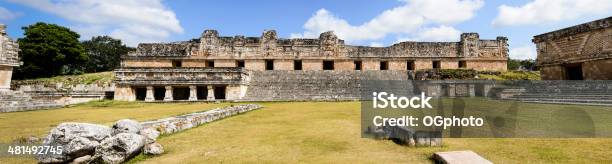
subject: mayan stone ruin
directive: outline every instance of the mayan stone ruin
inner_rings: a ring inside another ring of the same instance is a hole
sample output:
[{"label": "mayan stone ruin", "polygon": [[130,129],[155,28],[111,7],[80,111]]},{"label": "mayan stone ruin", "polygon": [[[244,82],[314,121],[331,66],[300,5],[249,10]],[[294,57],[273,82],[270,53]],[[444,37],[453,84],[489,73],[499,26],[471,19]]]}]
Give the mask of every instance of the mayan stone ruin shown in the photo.
[{"label": "mayan stone ruin", "polygon": [[612,16],[604,19],[598,20],[535,36],[533,40],[537,47],[537,65],[541,70],[541,76],[543,80],[612,80]]},{"label": "mayan stone ruin", "polygon": [[[121,68],[115,70],[116,78],[115,100],[136,101],[162,101],[237,100],[342,99],[353,99],[360,96],[355,90],[360,86],[358,80],[407,80],[409,71],[425,69],[469,69],[495,71],[506,71],[508,55],[507,37],[498,37],[494,40],[482,40],[477,33],[463,33],[459,42],[401,42],[388,47],[372,47],[347,45],[331,31],[322,33],[318,39],[279,39],[275,30],[264,31],[261,37],[232,36],[234,37],[219,36],[217,30],[205,30],[200,38],[188,41],[167,43],[144,43],[139,45],[136,51],[122,57]],[[331,94],[318,93],[330,90]]]},{"label": "mayan stone ruin", "polygon": [[19,47],[18,43],[7,36],[6,30],[6,26],[0,23],[0,92],[9,90],[10,86],[13,69],[13,67],[20,66],[19,56],[18,55]]}]

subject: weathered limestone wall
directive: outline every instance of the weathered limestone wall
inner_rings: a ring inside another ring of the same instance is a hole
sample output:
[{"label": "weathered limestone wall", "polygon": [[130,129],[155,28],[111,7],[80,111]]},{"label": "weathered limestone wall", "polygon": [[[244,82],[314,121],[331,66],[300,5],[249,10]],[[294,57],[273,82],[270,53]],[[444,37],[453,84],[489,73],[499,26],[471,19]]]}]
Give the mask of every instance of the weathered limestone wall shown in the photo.
[{"label": "weathered limestone wall", "polygon": [[417,70],[420,69],[428,69],[432,68],[433,64],[432,66],[432,60],[419,60],[415,61],[415,66]]},{"label": "weathered limestone wall", "polygon": [[10,86],[11,82],[12,74],[13,67],[11,66],[4,66],[0,65],[0,91],[6,90],[10,90]]},{"label": "weathered limestone wall", "polygon": [[302,60],[302,62],[303,70],[308,71],[312,71],[323,70],[323,67],[322,60]]},{"label": "weathered limestone wall", "polygon": [[243,87],[243,85],[230,85],[226,86],[226,99],[229,100],[238,100],[245,96],[246,94],[246,87]]},{"label": "weathered limestone wall", "polygon": [[537,66],[542,68],[541,74],[543,80],[558,80],[570,78],[566,74],[566,67],[578,66],[582,66],[583,79],[588,80],[612,80],[612,70],[610,69],[608,61],[612,59],[612,30],[612,17],[606,18],[567,28],[539,35],[534,37],[533,41],[536,45],[538,51]]},{"label": "weathered limestone wall", "polygon": [[355,65],[353,61],[349,60],[337,60],[335,61],[334,62],[334,70],[343,71],[348,71],[355,70]]},{"label": "weathered limestone wall", "polygon": [[612,58],[610,59],[598,60],[585,62],[582,66],[583,71],[583,75],[586,81],[587,80],[612,80]]},{"label": "weathered limestone wall", "polygon": [[[136,60],[122,60],[121,64],[123,68],[124,67],[172,67],[172,60],[164,59],[140,59]],[[195,62],[194,65],[197,65]]]},{"label": "weathered limestone wall", "polygon": [[[480,71],[506,71],[507,69],[507,61],[466,61],[467,67],[468,69],[472,69]],[[458,64],[457,62],[454,63]]]},{"label": "weathered limestone wall", "polygon": [[17,42],[8,37],[6,31],[6,27],[4,24],[0,24],[0,92],[5,91],[10,91],[10,84],[12,76],[12,71],[14,67],[20,66],[19,56],[18,54],[19,50],[19,46]]},{"label": "weathered limestone wall", "polygon": [[287,101],[323,100],[327,101],[342,100],[358,100],[361,96],[360,94],[361,80],[408,80],[408,71],[387,71],[252,71],[250,84],[247,89],[246,96],[241,100],[266,101]]},{"label": "weathered limestone wall", "polygon": [[294,70],[294,65],[293,60],[274,60],[274,70]]},{"label": "weathered limestone wall", "polygon": [[[462,33],[460,42],[401,42],[388,47],[370,47],[345,45],[343,40],[339,39],[333,32],[326,32],[321,34],[318,39],[279,39],[275,31],[265,31],[261,37],[246,37],[242,36],[226,37],[220,36],[216,30],[205,30],[200,39],[184,42],[153,44],[143,44],[138,47],[136,52],[132,52],[124,57],[124,67],[156,66],[155,64],[147,64],[142,60],[152,58],[166,63],[157,66],[171,66],[171,61],[161,59],[184,60],[189,60],[189,62],[204,62],[214,60],[217,67],[235,66],[237,60],[244,60],[247,70],[265,70],[265,60],[274,60],[274,70],[293,70],[293,60],[303,60],[303,70],[322,70],[322,62],[332,60],[336,63],[333,70],[354,70],[354,64],[348,64],[354,61],[363,61],[362,70],[380,70],[380,60],[389,61],[389,70],[406,70],[405,61],[429,61],[433,60],[448,61],[441,63],[443,69],[455,69],[459,60],[475,62],[486,61],[506,61],[508,56],[507,39],[503,37],[499,37],[494,40],[481,40],[477,33]],[[430,69],[426,65],[418,65],[417,69]],[[194,66],[199,64],[188,63],[183,66]],[[492,64],[505,64],[505,62],[493,62]],[[507,66],[503,65],[494,68],[502,68]]]},{"label": "weathered limestone wall", "polygon": [[136,99],[135,92],[131,87],[122,85],[118,85],[115,87],[114,96],[114,100],[123,101],[135,101]]},{"label": "weathered limestone wall", "polygon": [[[183,60],[182,62],[182,66],[185,67],[206,67],[206,60],[200,60],[197,59],[193,60]],[[171,62],[170,65],[171,67]]]},{"label": "weathered limestone wall", "polygon": [[364,71],[371,70],[379,70],[380,68],[380,61],[370,60],[362,60],[362,70],[366,70]]},{"label": "weathered limestone wall", "polygon": [[261,71],[265,70],[265,66],[266,66],[265,60],[245,60],[245,68],[248,70],[252,70]]},{"label": "weathered limestone wall", "polygon": [[237,67],[236,62],[235,60],[214,60],[214,67]]}]

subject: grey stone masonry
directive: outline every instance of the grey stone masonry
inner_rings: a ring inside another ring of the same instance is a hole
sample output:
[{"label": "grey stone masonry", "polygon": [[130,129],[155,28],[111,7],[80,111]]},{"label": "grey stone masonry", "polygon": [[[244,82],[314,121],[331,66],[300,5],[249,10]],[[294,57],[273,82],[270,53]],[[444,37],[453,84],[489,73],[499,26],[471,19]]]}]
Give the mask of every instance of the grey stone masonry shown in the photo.
[{"label": "grey stone masonry", "polygon": [[8,66],[15,67],[20,66],[19,55],[18,57],[19,48],[19,44],[15,41],[8,37],[6,31],[6,25],[2,24],[0,24],[0,65],[4,66]]},{"label": "grey stone masonry", "polygon": [[258,109],[262,108],[262,106],[255,104],[245,104],[241,105],[238,105],[215,109],[203,112],[198,112],[179,116],[166,118],[152,121],[140,122],[144,129],[148,128],[152,128],[158,131],[162,134],[169,134],[178,132],[195,127],[202,124],[214,121],[239,114]]},{"label": "grey stone masonry", "polygon": [[252,77],[257,77],[251,79],[250,85],[244,100],[263,101],[300,101],[313,100],[322,101],[349,100],[360,100],[360,96],[361,80],[408,80],[408,71],[252,71]]}]

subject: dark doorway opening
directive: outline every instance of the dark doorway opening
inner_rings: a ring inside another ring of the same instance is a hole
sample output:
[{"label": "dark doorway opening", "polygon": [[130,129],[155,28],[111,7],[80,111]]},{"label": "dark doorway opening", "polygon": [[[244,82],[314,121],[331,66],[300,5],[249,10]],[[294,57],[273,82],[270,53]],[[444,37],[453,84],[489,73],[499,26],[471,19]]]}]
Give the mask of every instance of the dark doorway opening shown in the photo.
[{"label": "dark doorway opening", "polygon": [[224,86],[215,86],[214,91],[215,98],[216,100],[219,99],[225,99],[226,87]]},{"label": "dark doorway opening", "polygon": [[381,61],[380,64],[380,70],[388,70],[389,66],[388,68],[388,61]]},{"label": "dark doorway opening", "polygon": [[136,100],[143,101],[146,99],[146,88],[136,88]]},{"label": "dark doorway opening", "polygon": [[294,70],[302,70],[302,61],[300,60],[294,60]]},{"label": "dark doorway opening", "polygon": [[173,89],[173,99],[176,100],[188,100],[190,91],[188,87],[176,87],[174,88]]},{"label": "dark doorway opening", "polygon": [[211,67],[215,67],[215,64],[213,60],[210,60],[206,61],[206,67],[213,68]]},{"label": "dark doorway opening", "polygon": [[583,79],[582,65],[580,64],[573,64],[575,65],[571,65],[565,66],[567,80],[583,80],[584,78]]},{"label": "dark doorway opening", "polygon": [[206,86],[198,86],[196,90],[197,90],[197,99],[200,100],[206,100],[208,95],[208,91]]},{"label": "dark doorway opening", "polygon": [[334,70],[334,61],[323,61],[323,70]]},{"label": "dark doorway opening", "polygon": [[362,61],[354,61],[355,70],[362,70]]},{"label": "dark doorway opening", "polygon": [[172,66],[175,67],[182,67],[182,61],[178,60],[173,60],[172,62]]},{"label": "dark doorway opening", "polygon": [[461,68],[467,68],[467,62],[465,61],[459,61],[458,63],[458,67]]},{"label": "dark doorway opening", "polygon": [[266,67],[265,65],[266,70],[274,70],[274,64],[273,60],[267,60],[265,61]]},{"label": "dark doorway opening", "polygon": [[439,61],[433,61],[432,64],[432,68],[435,69],[440,69],[441,67],[441,62]]},{"label": "dark doorway opening", "polygon": [[154,96],[155,100],[163,100],[165,96],[165,91],[166,91],[164,87],[155,87],[154,90]]},{"label": "dark doorway opening", "polygon": [[244,68],[245,66],[245,61],[241,60],[237,60],[239,61],[236,61],[236,64],[238,68]]},{"label": "dark doorway opening", "polygon": [[415,70],[415,65],[414,61],[407,61],[407,68],[405,69],[410,70]]}]

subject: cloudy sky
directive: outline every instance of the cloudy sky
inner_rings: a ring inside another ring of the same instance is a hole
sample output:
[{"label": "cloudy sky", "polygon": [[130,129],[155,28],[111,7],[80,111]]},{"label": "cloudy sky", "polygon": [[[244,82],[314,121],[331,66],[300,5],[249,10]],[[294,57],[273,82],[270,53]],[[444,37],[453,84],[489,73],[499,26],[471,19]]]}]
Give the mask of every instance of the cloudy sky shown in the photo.
[{"label": "cloudy sky", "polygon": [[254,0],[69,0],[0,0],[0,23],[7,24],[9,35],[15,39],[24,36],[21,27],[42,21],[66,26],[81,34],[81,39],[87,39],[99,35],[108,35],[121,39],[129,45],[134,46],[142,42],[164,42],[186,40],[199,37],[204,29],[217,29],[223,35],[235,35],[258,36],[266,29],[275,29],[282,38],[305,37],[316,37],[323,31],[333,30],[341,38],[350,44],[374,46],[387,46],[397,42],[410,40],[419,41],[457,41],[461,32],[479,32],[482,39],[493,39],[498,36],[505,36],[509,38],[511,58],[535,58],[535,48],[530,39],[535,35],[594,20],[612,16],[612,0],[514,0],[510,1],[496,0]]}]

